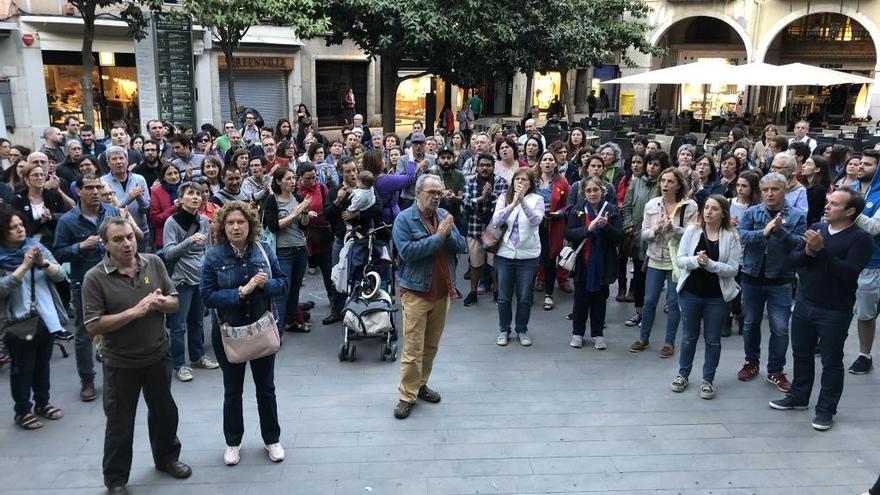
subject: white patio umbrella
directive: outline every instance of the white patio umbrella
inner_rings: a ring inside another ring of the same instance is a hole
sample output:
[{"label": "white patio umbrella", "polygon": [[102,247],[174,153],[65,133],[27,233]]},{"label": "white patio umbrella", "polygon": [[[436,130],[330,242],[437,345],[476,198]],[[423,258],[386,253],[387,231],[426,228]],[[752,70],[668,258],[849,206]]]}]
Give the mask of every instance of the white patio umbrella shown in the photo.
[{"label": "white patio umbrella", "polygon": [[[710,84],[744,84],[739,82],[742,78],[733,71],[735,67],[719,60],[705,60],[651,71],[606,81],[602,81],[602,84],[703,84],[703,96],[702,107],[704,117],[706,113],[707,95]],[[705,122],[705,117],[701,121],[701,132]]]},{"label": "white patio umbrella", "polygon": [[842,84],[870,84],[875,81],[870,78],[858,75],[819,67],[800,63],[791,63],[779,67],[789,74],[795,82],[788,82],[787,86],[804,85],[830,86]]}]

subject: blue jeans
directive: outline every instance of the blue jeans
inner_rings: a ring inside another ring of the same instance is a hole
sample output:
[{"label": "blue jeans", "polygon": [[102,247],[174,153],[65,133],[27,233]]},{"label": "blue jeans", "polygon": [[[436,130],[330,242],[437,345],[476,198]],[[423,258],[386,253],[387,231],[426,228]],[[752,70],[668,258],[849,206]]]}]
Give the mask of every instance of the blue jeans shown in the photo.
[{"label": "blue jeans", "polygon": [[538,266],[539,258],[525,259],[511,259],[495,255],[495,262],[498,284],[498,299],[499,327],[501,333],[509,333],[511,329],[513,295],[516,294],[516,304],[515,331],[519,334],[527,333],[530,316],[531,306],[533,302],[533,292]]},{"label": "blue jeans", "polygon": [[644,342],[649,341],[663,284],[666,283],[666,302],[668,309],[665,344],[674,345],[680,318],[680,310],[678,304],[678,295],[676,291],[676,284],[672,279],[672,270],[661,270],[649,267],[646,271],[645,282],[645,301],[642,316],[640,335],[640,340]]},{"label": "blue jeans", "polygon": [[772,373],[782,372],[785,365],[789,338],[788,327],[791,314],[792,288],[790,284],[776,285],[756,285],[743,281],[742,286],[742,299],[744,318],[743,338],[746,363],[756,363],[760,362],[761,330],[764,308],[766,303],[770,331],[767,372]]},{"label": "blue jeans", "polygon": [[204,330],[203,326],[204,312],[203,302],[199,293],[199,285],[181,284],[177,286],[179,305],[178,311],[171,316],[170,346],[174,369],[178,370],[186,364],[185,357],[187,346],[191,363],[200,360],[204,355]]},{"label": "blue jeans", "polygon": [[[305,245],[300,247],[280,247],[275,250],[281,269],[287,277],[289,282],[289,292],[275,298],[275,310],[280,329],[286,324],[294,323],[298,305],[300,289],[308,263]],[[290,315],[289,322],[286,315]]]},{"label": "blue jeans", "polygon": [[83,313],[81,290],[82,281],[70,283],[71,296],[75,317],[75,354],[77,370],[80,379],[84,381],[93,381],[95,376],[93,352],[93,338],[85,329]]},{"label": "blue jeans", "polygon": [[812,304],[800,302],[796,303],[791,323],[791,339],[793,355],[793,376],[790,393],[799,404],[809,403],[815,376],[815,349],[818,342],[822,363],[821,387],[815,409],[817,413],[836,414],[844,383],[843,347],[848,335],[848,329],[853,317],[852,310],[843,311],[819,308]]},{"label": "blue jeans", "polygon": [[704,353],[703,380],[713,383],[721,352],[721,345],[720,330],[725,318],[729,315],[731,303],[727,302],[722,298],[702,298],[684,289],[678,296],[681,314],[682,330],[681,351],[679,357],[680,375],[686,378],[690,375],[702,323],[705,347]]}]

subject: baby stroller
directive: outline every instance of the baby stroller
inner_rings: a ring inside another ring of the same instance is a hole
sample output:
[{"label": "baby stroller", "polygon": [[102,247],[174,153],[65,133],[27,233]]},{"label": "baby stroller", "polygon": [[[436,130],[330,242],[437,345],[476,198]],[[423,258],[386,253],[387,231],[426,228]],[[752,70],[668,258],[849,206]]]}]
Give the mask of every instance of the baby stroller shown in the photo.
[{"label": "baby stroller", "polygon": [[343,310],[343,341],[338,352],[339,361],[356,361],[356,346],[350,341],[368,338],[380,339],[384,340],[380,355],[380,360],[396,361],[399,352],[396,337],[395,313],[397,313],[396,302],[395,269],[391,261],[389,244],[376,239],[377,233],[391,229],[391,225],[383,225],[368,231],[365,237],[355,240],[351,234],[346,239],[346,244],[350,243],[347,255],[348,274],[347,275],[349,296]]}]

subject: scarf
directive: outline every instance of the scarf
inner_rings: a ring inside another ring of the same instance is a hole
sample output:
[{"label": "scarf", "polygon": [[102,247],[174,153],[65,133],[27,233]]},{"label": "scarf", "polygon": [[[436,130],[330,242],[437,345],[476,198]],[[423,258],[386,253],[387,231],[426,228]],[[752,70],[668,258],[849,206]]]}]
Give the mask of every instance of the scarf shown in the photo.
[{"label": "scarf", "polygon": [[[25,318],[29,313],[31,301],[30,286],[34,283],[35,303],[37,312],[50,333],[58,332],[63,329],[49,284],[52,283],[38,266],[35,270],[26,272],[21,285],[18,289],[21,299],[17,296],[9,296],[10,313],[16,318]],[[10,273],[16,269],[22,264],[24,256],[31,247],[38,246],[48,260],[51,256],[49,250],[31,238],[27,238],[18,248],[11,248],[4,246],[0,247],[0,269]]]},{"label": "scarf", "polygon": [[169,195],[171,204],[177,199],[177,195],[180,182],[173,184],[166,183],[162,182],[164,183],[160,183],[162,189],[166,191]]},{"label": "scarf", "polygon": [[[604,252],[605,246],[600,234],[600,229],[597,225],[592,236],[587,238],[582,251],[584,258],[586,272],[585,275],[585,287],[588,292],[598,292],[601,288],[601,279],[604,272]],[[595,220],[598,214],[587,201],[584,201],[584,210],[586,214],[584,216],[586,229],[588,228],[593,220]],[[607,203],[603,198],[600,208],[602,203]]]},{"label": "scarf", "polygon": [[308,188],[304,183],[300,182],[298,186],[298,190],[301,197],[303,200],[307,196],[311,196],[311,203],[308,209],[317,213],[321,218],[323,213],[323,205],[325,193],[324,192],[324,186],[316,181],[314,185]]},{"label": "scarf", "polygon": [[196,215],[188,212],[182,208],[172,215],[174,219],[180,226],[184,231],[189,231],[192,225],[196,220]]},{"label": "scarf", "polygon": [[5,246],[0,246],[0,269],[7,272],[14,272],[23,262],[24,256],[31,247],[40,245],[38,244],[40,243],[29,237],[22,243],[22,245],[16,248],[12,248]]}]

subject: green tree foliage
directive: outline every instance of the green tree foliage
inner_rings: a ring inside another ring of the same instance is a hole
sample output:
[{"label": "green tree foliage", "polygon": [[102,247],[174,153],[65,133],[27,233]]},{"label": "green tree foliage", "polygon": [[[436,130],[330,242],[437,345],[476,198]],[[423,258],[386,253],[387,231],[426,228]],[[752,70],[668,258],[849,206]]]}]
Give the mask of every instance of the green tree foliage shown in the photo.
[{"label": "green tree foliage", "polygon": [[[402,80],[432,73],[462,87],[471,87],[480,81],[484,74],[496,71],[512,72],[519,69],[527,73],[553,71],[566,72],[570,69],[604,63],[618,53],[627,61],[625,51],[632,48],[645,53],[655,53],[644,36],[650,28],[644,21],[650,10],[644,0],[522,0],[513,3],[496,0],[447,0],[443,2],[432,0],[328,0],[324,11],[329,19],[328,44],[338,44],[349,39],[371,57],[381,57],[383,126],[387,132],[394,129],[396,90]],[[424,72],[401,77],[397,74],[404,60],[424,68]],[[566,99],[571,114],[570,95]]]},{"label": "green tree foliage", "polygon": [[235,96],[235,77],[233,54],[251,27],[261,24],[283,25],[292,27],[291,37],[295,34],[304,37],[309,37],[326,29],[326,20],[319,12],[319,3],[315,0],[182,0],[183,11],[192,17],[194,22],[210,28],[215,42],[220,46],[225,58],[231,119],[235,119],[237,103]]},{"label": "green tree foliage", "polygon": [[143,39],[149,20],[143,9],[158,10],[162,7],[162,0],[68,0],[76,8],[83,20],[82,66],[83,74],[81,81],[82,91],[82,107],[83,117],[86,123],[94,126],[93,72],[95,65],[95,60],[92,52],[95,32],[95,21],[99,18],[109,18],[125,21],[129,28],[129,36],[138,40]]}]

